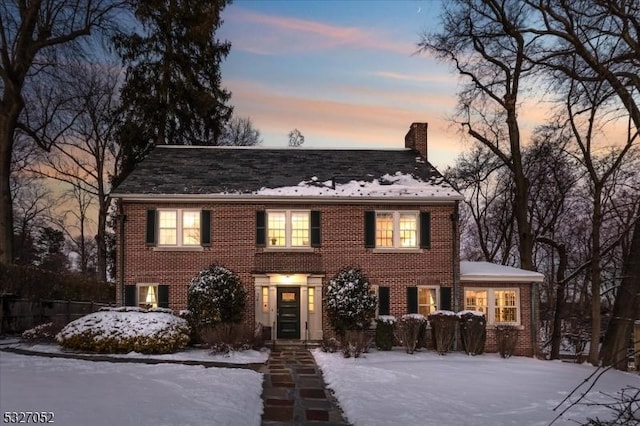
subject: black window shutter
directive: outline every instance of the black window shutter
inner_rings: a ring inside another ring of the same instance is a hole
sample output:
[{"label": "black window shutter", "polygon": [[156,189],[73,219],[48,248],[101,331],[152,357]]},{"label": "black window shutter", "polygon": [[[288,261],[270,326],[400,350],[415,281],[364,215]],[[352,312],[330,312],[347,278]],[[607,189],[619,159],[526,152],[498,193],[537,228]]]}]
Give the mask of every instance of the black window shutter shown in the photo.
[{"label": "black window shutter", "polygon": [[311,229],[311,247],[321,247],[321,220],[320,211],[310,211]]},{"label": "black window shutter", "polygon": [[451,311],[452,309],[452,288],[450,287],[440,287],[440,305],[438,309]]},{"label": "black window shutter", "polygon": [[156,239],[156,217],[157,213],[156,210],[147,210],[146,234],[146,245],[156,245],[157,240]]},{"label": "black window shutter", "polygon": [[210,210],[201,210],[201,224],[200,237],[202,246],[211,246],[211,218],[212,214]]},{"label": "black window shutter", "polygon": [[379,315],[390,315],[390,287],[384,287],[380,286],[378,289],[378,307]]},{"label": "black window shutter", "polygon": [[427,249],[431,248],[431,212],[420,212],[420,248],[424,248]]},{"label": "black window shutter", "polygon": [[375,248],[375,211],[365,211],[365,248]]},{"label": "black window shutter", "polygon": [[256,244],[259,246],[266,246],[266,216],[265,211],[256,211]]},{"label": "black window shutter", "polygon": [[136,306],[136,298],[137,286],[135,285],[125,285],[124,304],[126,306]]},{"label": "black window shutter", "polygon": [[407,309],[408,313],[418,313],[418,291],[417,287],[407,287]]},{"label": "black window shutter", "polygon": [[158,307],[163,308],[169,308],[169,285],[159,285],[158,288]]}]

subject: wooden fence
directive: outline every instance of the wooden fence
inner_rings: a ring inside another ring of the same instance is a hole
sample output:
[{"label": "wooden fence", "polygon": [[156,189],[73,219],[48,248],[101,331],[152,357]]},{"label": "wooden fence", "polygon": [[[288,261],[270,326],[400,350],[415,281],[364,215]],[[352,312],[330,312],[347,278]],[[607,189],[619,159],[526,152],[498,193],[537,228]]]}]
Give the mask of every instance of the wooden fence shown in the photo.
[{"label": "wooden fence", "polygon": [[0,295],[0,334],[17,334],[43,323],[50,322],[54,322],[62,324],[66,324],[78,318],[98,310],[102,307],[115,306],[115,304],[78,301],[52,300],[43,299],[37,300],[22,299],[12,295]]}]

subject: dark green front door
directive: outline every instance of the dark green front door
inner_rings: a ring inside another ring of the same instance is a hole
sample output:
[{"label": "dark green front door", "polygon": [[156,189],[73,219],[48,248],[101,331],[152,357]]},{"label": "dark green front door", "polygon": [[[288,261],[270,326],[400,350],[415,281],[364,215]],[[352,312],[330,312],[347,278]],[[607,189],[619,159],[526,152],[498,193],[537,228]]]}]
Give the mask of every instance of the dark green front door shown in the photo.
[{"label": "dark green front door", "polygon": [[278,311],[277,334],[277,339],[300,339],[300,287],[285,287],[283,288],[277,288],[277,307]]}]

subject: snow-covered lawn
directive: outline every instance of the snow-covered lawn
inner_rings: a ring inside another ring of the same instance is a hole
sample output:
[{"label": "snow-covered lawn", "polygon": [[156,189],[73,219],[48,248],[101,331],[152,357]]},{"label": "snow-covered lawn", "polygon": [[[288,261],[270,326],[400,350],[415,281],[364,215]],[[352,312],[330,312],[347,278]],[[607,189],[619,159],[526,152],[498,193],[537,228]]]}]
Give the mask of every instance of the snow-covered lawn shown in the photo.
[{"label": "snow-covered lawn", "polygon": [[55,424],[64,425],[205,425],[260,425],[262,408],[262,374],[250,370],[167,364],[149,365],[145,364],[97,362],[19,355],[0,351],[0,406],[2,411],[49,411],[54,413]]},{"label": "snow-covered lawn", "polygon": [[[439,357],[435,352],[423,352],[409,355],[398,349],[391,352],[374,352],[357,359],[344,359],[341,354],[324,353],[318,349],[312,352],[323,373],[325,381],[334,392],[350,423],[369,426],[398,424],[405,425],[472,425],[476,426],[525,425],[548,425],[559,413],[553,410],[574,388],[585,380],[595,369],[590,366],[518,357],[503,359],[494,353],[472,357],[458,352]],[[640,375],[609,370],[597,382],[585,401],[612,401],[601,392],[613,394],[628,386],[640,388]],[[569,410],[555,425],[575,425],[572,419],[580,421],[590,417],[610,418],[612,412],[603,407],[579,405]]]},{"label": "snow-covered lawn", "polygon": [[[254,350],[231,352],[227,354],[212,354],[209,349],[186,348],[171,354],[144,354],[136,352],[131,352],[124,354],[101,354],[81,353],[85,356],[107,356],[115,358],[121,358],[148,359],[174,361],[199,361],[238,364],[251,364],[255,363],[259,364],[266,363],[269,356],[269,350],[258,351]],[[28,351],[46,354],[52,354],[73,353],[75,352],[66,350],[55,344],[33,344],[17,342],[3,344],[0,342],[5,347],[28,350]]]}]

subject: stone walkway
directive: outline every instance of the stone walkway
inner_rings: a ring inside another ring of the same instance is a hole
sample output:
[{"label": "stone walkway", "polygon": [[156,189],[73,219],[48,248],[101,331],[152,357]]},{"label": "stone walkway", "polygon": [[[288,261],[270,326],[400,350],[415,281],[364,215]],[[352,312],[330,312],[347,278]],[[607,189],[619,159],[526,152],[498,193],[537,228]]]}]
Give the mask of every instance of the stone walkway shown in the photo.
[{"label": "stone walkway", "polygon": [[277,348],[272,351],[264,372],[263,392],[264,410],[262,418],[262,426],[281,425],[313,425],[317,424],[332,425],[348,425],[336,401],[325,386],[321,371],[309,351],[303,348]]}]

